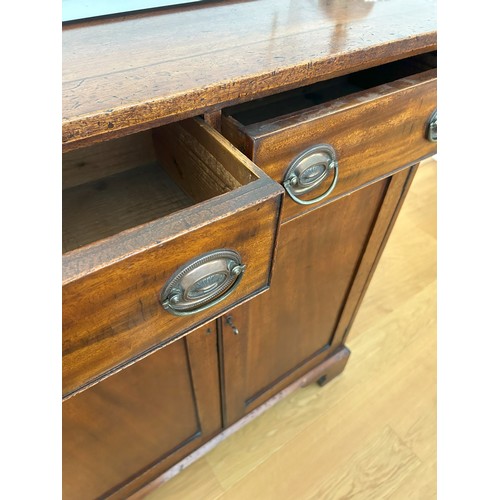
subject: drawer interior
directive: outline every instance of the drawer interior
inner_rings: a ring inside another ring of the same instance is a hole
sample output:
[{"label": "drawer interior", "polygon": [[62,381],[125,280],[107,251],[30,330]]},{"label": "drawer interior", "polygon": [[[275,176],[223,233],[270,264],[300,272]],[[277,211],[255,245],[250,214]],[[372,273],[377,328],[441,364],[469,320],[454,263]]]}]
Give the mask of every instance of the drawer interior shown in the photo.
[{"label": "drawer interior", "polygon": [[64,154],[62,174],[63,182],[62,204],[63,210],[63,253],[68,252],[135,227],[169,215],[188,207],[236,189],[256,179],[255,173],[223,153],[218,143],[205,134],[201,137],[193,120],[177,123],[113,140]]},{"label": "drawer interior", "polygon": [[242,125],[246,126],[274,119],[334,100],[351,94],[410,76],[437,67],[437,52],[435,51],[389,63],[307,86],[299,89],[292,90],[226,109],[223,114],[230,116]]}]

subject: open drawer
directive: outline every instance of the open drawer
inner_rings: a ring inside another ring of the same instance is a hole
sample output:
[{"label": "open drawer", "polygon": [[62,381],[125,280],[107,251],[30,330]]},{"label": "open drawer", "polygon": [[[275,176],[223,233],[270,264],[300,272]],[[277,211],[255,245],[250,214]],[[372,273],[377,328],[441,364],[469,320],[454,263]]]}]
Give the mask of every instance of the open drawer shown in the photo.
[{"label": "open drawer", "polygon": [[120,368],[142,355],[177,338],[268,287],[283,190],[218,133],[199,119],[191,119],[69,153],[63,156],[63,394],[67,396]]},{"label": "open drawer", "polygon": [[437,80],[436,67],[437,54],[433,52],[379,66],[302,88],[226,109],[222,119],[222,133],[271,177],[282,184],[288,192],[284,200],[282,221],[284,221],[397,172],[435,153],[437,136],[436,89]]}]

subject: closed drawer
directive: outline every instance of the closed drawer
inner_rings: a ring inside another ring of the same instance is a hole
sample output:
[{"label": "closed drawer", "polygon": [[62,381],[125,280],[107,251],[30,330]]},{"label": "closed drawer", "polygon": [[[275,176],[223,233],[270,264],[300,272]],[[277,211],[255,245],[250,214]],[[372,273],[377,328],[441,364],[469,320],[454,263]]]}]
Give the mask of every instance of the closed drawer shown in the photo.
[{"label": "closed drawer", "polygon": [[192,119],[66,154],[63,158],[63,392],[67,396],[157,347],[173,340],[268,287],[282,192],[282,188],[264,174],[225,139],[201,120]]},{"label": "closed drawer", "polygon": [[284,221],[390,175],[435,153],[436,143],[428,134],[437,131],[437,116],[430,129],[430,122],[436,109],[436,53],[429,53],[362,71],[225,110],[222,123],[222,132],[242,151],[275,180],[283,184],[288,192],[284,200],[282,221]]}]

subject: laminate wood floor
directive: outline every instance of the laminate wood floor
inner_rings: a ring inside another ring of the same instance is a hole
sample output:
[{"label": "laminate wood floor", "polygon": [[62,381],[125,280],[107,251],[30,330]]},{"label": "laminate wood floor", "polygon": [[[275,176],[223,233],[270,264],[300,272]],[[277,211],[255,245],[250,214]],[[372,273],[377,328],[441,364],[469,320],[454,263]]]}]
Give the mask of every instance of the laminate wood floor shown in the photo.
[{"label": "laminate wood floor", "polygon": [[220,444],[216,448],[149,495],[148,500],[172,499],[221,500],[383,499],[426,500],[436,498],[436,161],[428,160],[420,166],[357,317],[347,344],[353,353],[343,374],[323,388],[314,385],[298,390]]}]

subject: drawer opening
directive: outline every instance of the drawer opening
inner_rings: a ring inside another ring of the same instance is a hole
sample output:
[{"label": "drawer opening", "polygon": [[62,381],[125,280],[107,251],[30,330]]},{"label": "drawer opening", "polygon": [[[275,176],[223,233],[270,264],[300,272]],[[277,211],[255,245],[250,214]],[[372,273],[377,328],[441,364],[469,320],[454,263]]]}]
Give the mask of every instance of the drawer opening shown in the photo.
[{"label": "drawer opening", "polygon": [[420,72],[437,68],[437,51],[435,51],[389,63],[307,86],[278,94],[240,105],[228,108],[223,113],[230,116],[242,125],[247,126],[274,119],[310,108],[358,92],[420,73]]},{"label": "drawer opening", "polygon": [[229,157],[216,139],[205,131],[194,119],[116,139],[64,154],[62,162],[63,180],[62,206],[63,214],[63,254],[135,227],[169,215],[196,204],[236,189],[255,180],[257,176],[243,165]]}]

